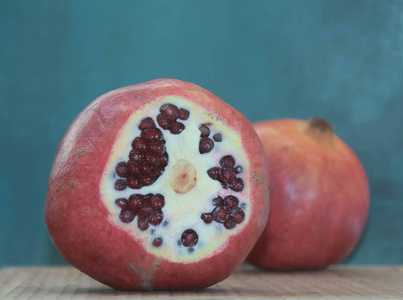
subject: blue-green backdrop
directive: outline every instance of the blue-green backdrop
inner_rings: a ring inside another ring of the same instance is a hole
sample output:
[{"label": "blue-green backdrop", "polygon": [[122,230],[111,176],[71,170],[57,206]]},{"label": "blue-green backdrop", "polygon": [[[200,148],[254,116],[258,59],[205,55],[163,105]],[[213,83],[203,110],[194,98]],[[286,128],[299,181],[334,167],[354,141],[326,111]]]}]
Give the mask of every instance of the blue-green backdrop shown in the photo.
[{"label": "blue-green backdrop", "polygon": [[232,105],[253,122],[266,119],[291,117],[296,118],[323,117],[335,125],[335,132],[350,145],[360,158],[369,176],[371,196],[371,210],[368,226],[358,247],[346,262],[353,264],[403,264],[403,1],[380,0],[372,1],[347,0],[327,1],[252,1],[192,1],[62,0],[34,1],[0,0],[0,265],[44,265],[65,263],[54,248],[46,230],[43,214],[47,181],[57,146],[64,132],[77,114],[94,98],[112,89],[164,77],[177,78],[195,83],[211,91]]}]

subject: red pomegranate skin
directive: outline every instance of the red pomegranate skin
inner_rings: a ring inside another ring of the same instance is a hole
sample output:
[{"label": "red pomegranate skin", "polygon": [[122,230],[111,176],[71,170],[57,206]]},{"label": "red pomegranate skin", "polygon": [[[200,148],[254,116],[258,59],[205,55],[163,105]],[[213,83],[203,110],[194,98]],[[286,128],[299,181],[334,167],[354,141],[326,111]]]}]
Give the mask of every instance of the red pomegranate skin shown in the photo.
[{"label": "red pomegranate skin", "polygon": [[292,119],[282,119],[255,123],[254,127],[262,141],[266,151],[269,165],[270,181],[270,215],[268,223],[263,233],[247,258],[247,262],[259,267],[276,270],[315,269],[324,268],[347,257],[355,247],[364,229],[369,211],[369,187],[366,174],[358,158],[348,146],[334,134],[331,125],[325,124],[327,128],[311,126],[307,121]]},{"label": "red pomegranate skin", "polygon": [[[158,79],[147,82],[114,90],[99,97],[80,113],[68,129],[59,145],[50,176],[45,207],[45,220],[54,245],[65,260],[70,264],[91,277],[113,288],[124,290],[164,290],[201,289],[212,285],[230,276],[243,262],[263,230],[267,220],[269,207],[267,173],[267,164],[263,147],[250,122],[240,113],[213,94],[195,84],[173,79]],[[119,130],[124,126],[131,114],[154,99],[171,95],[182,96],[214,113],[225,122],[229,122],[241,135],[254,175],[249,183],[253,194],[253,207],[251,207],[249,222],[244,229],[246,233],[231,236],[222,250],[213,255],[192,263],[179,263],[160,258],[146,251],[142,244],[120,228],[111,223],[108,219],[109,212],[102,202],[99,186],[104,168]]]}]

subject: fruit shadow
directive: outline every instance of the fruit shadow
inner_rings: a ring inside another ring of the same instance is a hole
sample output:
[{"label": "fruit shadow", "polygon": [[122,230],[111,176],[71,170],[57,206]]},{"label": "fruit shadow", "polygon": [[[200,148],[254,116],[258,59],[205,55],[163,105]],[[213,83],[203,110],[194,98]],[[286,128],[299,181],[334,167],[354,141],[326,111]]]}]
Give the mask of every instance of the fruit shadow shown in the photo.
[{"label": "fruit shadow", "polygon": [[126,297],[124,298],[133,297],[145,298],[156,299],[154,298],[163,299],[172,299],[181,298],[188,299],[192,298],[203,299],[212,299],[212,297],[223,296],[228,296],[232,294],[232,291],[227,288],[222,288],[215,286],[202,290],[173,291],[169,290],[155,291],[121,291],[106,287],[96,287],[92,288],[78,287],[74,292],[74,296],[83,297],[99,298],[112,297]]}]

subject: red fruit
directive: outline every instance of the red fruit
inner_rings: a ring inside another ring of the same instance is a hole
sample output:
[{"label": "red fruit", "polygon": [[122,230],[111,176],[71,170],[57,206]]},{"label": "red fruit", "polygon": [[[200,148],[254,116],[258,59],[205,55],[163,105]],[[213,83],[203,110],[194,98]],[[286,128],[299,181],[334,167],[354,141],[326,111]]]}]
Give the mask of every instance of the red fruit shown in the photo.
[{"label": "red fruit", "polygon": [[320,269],[340,261],[349,255],[356,245],[364,229],[368,214],[369,204],[369,188],[366,174],[358,158],[348,146],[333,133],[333,127],[321,119],[312,119],[308,121],[285,119],[258,123],[254,125],[266,149],[270,174],[270,194],[271,202],[270,219],[264,232],[246,261],[260,267],[277,270],[306,269]]},{"label": "red fruit", "polygon": [[[217,97],[196,85],[172,79],[164,79],[118,89],[98,98],[81,113],[69,128],[60,144],[50,177],[45,208],[46,223],[56,248],[66,261],[93,278],[116,289],[133,290],[201,289],[215,284],[231,275],[241,264],[263,230],[268,217],[268,189],[266,160],[263,147],[253,127],[245,117]],[[223,188],[222,183],[211,178],[206,171],[212,168],[221,168],[220,159],[230,154],[243,171],[239,173],[231,171],[230,177],[242,178],[244,186],[239,192]],[[232,217],[232,210],[226,210],[224,218],[232,222],[217,224],[210,213],[215,209],[212,199],[228,196],[229,192],[240,201],[238,207],[245,217],[237,224]],[[221,133],[225,137],[215,149],[208,140],[203,147],[204,155],[199,152],[200,134],[198,128],[205,123],[213,133]]]}]

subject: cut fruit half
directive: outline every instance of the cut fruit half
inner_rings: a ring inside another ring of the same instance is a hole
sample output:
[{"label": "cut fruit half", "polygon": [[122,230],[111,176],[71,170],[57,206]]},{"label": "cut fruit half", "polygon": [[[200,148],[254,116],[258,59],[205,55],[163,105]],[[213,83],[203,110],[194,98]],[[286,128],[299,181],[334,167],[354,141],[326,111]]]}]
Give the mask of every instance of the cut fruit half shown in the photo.
[{"label": "cut fruit half", "polygon": [[[239,232],[248,221],[250,209],[250,186],[242,183],[250,181],[249,162],[240,138],[236,131],[212,115],[208,110],[181,97],[169,96],[154,100],[132,114],[117,136],[104,172],[100,187],[103,201],[110,212],[110,220],[138,239],[149,252],[173,262],[190,262],[211,255],[220,248],[225,246],[229,237]],[[235,224],[227,227],[223,222],[207,223],[201,218],[204,213],[213,211],[216,207],[212,200],[217,197],[234,197],[241,204],[233,207],[223,205],[220,212],[225,215],[228,224]],[[181,242],[181,236],[190,229],[199,237],[195,243]],[[158,194],[164,203],[163,207],[152,207],[152,201]],[[233,214],[236,209],[240,210],[245,217],[242,221],[236,223]],[[222,141],[218,143],[208,138],[211,131],[221,135]],[[219,168],[220,172],[215,179],[208,175],[211,168]],[[204,149],[201,141],[209,139],[212,148]],[[186,120],[179,119],[178,111],[186,111]],[[115,202],[124,199],[129,203],[123,207]],[[163,242],[156,248],[153,240],[157,237]],[[174,130],[177,123],[181,124],[182,131]],[[236,173],[236,167],[242,168],[242,172]],[[137,205],[139,196],[143,200]]]},{"label": "cut fruit half", "polygon": [[[60,145],[50,179],[45,213],[48,227],[57,248],[66,260],[92,277],[113,287],[123,289],[180,289],[203,288],[226,278],[241,264],[266,224],[268,212],[267,172],[263,148],[252,126],[241,114],[212,94],[192,84],[174,80],[158,80],[113,91],[99,98],[81,113],[69,129]],[[101,265],[93,265],[94,256],[102,261]]]}]

